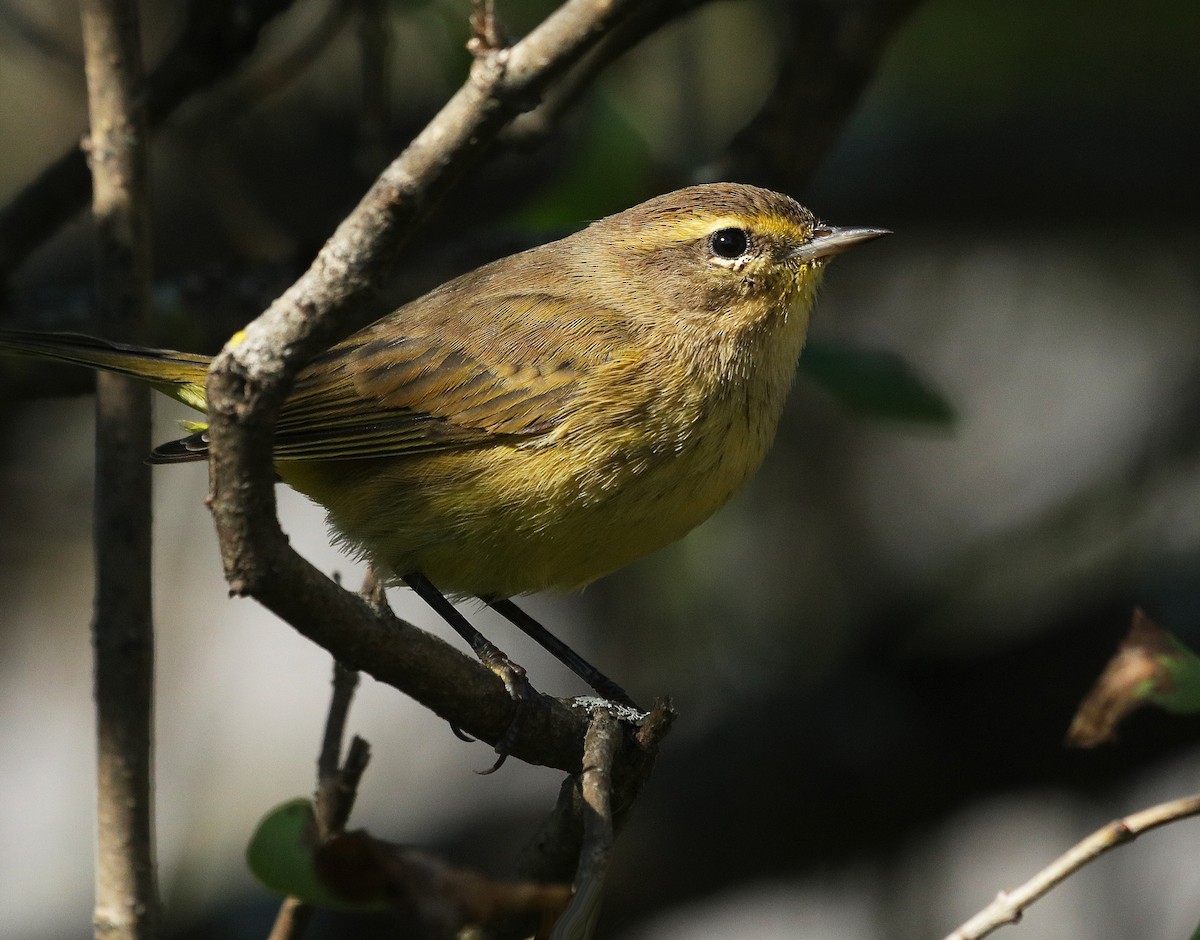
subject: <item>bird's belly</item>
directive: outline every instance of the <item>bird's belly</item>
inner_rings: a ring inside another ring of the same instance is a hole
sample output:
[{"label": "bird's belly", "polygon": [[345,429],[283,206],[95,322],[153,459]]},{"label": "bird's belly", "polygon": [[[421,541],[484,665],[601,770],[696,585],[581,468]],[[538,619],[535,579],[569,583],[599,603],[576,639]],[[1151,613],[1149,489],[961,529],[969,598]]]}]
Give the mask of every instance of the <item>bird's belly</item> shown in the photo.
[{"label": "bird's belly", "polygon": [[719,508],[758,466],[764,450],[738,434],[729,439],[694,442],[676,452],[632,454],[617,447],[604,454],[581,452],[562,442],[541,448],[500,447],[398,460],[281,462],[278,470],[286,482],[325,506],[339,539],[396,577],[418,570],[446,594],[504,598],[548,589],[568,590],[579,587],[683,536]]}]

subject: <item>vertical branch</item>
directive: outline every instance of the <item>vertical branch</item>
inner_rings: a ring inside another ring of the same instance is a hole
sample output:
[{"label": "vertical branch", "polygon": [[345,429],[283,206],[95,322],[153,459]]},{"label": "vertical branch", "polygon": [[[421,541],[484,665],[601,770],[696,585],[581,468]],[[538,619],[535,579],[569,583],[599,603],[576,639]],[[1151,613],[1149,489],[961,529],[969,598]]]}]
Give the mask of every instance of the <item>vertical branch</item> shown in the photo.
[{"label": "vertical branch", "polygon": [[876,72],[891,40],[922,0],[870,0],[854,3],[777,3],[785,20],[784,53],[775,86],[759,113],[735,136],[720,166],[719,175],[731,179],[750,179],[763,186],[786,192],[801,192],[832,147]]},{"label": "vertical branch", "polygon": [[[190,96],[224,77],[253,52],[266,25],[289,7],[294,0],[189,0],[178,39],[156,68],[144,87],[149,123],[158,127]],[[5,281],[30,253],[69,221],[86,202],[90,177],[79,149],[73,147],[49,164],[0,211],[0,282]]]},{"label": "vertical branch", "polygon": [[387,20],[388,6],[385,0],[357,0],[357,34],[360,64],[361,92],[358,150],[359,167],[374,173],[387,162],[387,141],[391,123],[392,102],[391,98],[392,46],[391,32]]},{"label": "vertical branch", "polygon": [[604,881],[613,844],[614,826],[612,801],[614,760],[621,740],[621,726],[609,711],[600,708],[593,716],[585,738],[583,768],[579,779],[583,806],[582,841],[574,886],[574,897],[551,935],[551,939],[592,936],[599,913]]},{"label": "vertical branch", "polygon": [[[95,933],[97,938],[147,938],[157,935],[159,920],[153,843],[151,750],[152,746],[153,643],[150,592],[150,476],[143,457],[149,448],[149,391],[127,379],[105,375],[97,380],[95,536],[97,581],[93,630],[97,719],[98,791]],[[149,263],[146,182],[146,121],[136,93],[143,81],[135,0],[81,0],[90,129],[86,145],[93,176],[97,305],[102,334],[120,339],[137,335],[149,305]]]},{"label": "vertical branch", "polygon": [[[358,784],[370,758],[370,749],[366,740],[354,735],[343,764],[341,754],[346,722],[353,695],[359,682],[358,673],[335,660],[333,667],[333,688],[317,765],[318,784],[314,804],[318,832],[317,837],[320,843],[342,834],[356,799]],[[314,912],[312,905],[296,896],[288,896],[281,905],[267,940],[299,940],[305,935]],[[373,591],[376,582],[370,570],[366,581]]]}]

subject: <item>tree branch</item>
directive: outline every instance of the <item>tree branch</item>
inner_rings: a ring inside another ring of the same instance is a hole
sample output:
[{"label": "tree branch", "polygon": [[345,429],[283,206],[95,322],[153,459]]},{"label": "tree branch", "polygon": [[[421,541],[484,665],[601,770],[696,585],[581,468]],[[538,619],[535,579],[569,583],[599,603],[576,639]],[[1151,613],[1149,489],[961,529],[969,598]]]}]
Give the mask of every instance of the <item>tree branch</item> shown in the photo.
[{"label": "tree branch", "polygon": [[335,661],[334,667],[333,690],[321,752],[318,762],[318,786],[314,804],[320,838],[325,839],[343,832],[357,796],[357,787],[370,757],[370,748],[365,740],[354,735],[344,764],[340,756],[346,718],[353,693],[358,683],[358,674]]},{"label": "tree branch", "polygon": [[[98,938],[150,938],[157,935],[160,921],[153,839],[152,753],[153,711],[153,632],[151,608],[151,545],[150,472],[142,457],[150,445],[150,390],[128,378],[104,374],[97,382],[95,531],[96,593],[93,632],[97,721],[97,851],[95,933]],[[83,0],[82,18],[90,129],[87,146],[93,173],[97,304],[106,336],[135,339],[146,319],[150,290],[146,162],[146,120],[136,92],[142,81],[140,46],[135,0]]]},{"label": "tree branch", "polygon": [[[147,80],[140,77],[135,92],[151,128],[158,128],[180,104],[197,91],[211,85],[252,52],[265,25],[290,6],[293,0],[190,0],[179,38]],[[4,282],[26,257],[82,209],[88,197],[91,183],[83,150],[73,146],[46,168],[0,211],[0,283]]]},{"label": "tree branch", "polygon": [[[676,716],[669,703],[659,702],[641,722],[630,746],[622,725],[601,706],[586,733],[583,770],[563,780],[556,803],[540,829],[520,853],[516,866],[519,877],[541,883],[574,882],[580,900],[571,902],[568,925],[584,924],[600,901],[600,883],[608,845],[625,823],[641,785],[648,779],[662,741]],[[521,940],[529,935],[528,923],[521,921],[492,924],[482,933],[483,940]],[[616,746],[616,755],[609,761],[608,748]],[[607,792],[607,808],[604,804],[600,792]],[[599,719],[600,711],[609,717]]]},{"label": "tree branch", "polygon": [[597,917],[614,836],[614,823],[612,803],[613,787],[613,765],[621,735],[619,723],[607,709],[598,709],[593,716],[585,740],[583,769],[579,781],[583,807],[582,842],[574,884],[574,897],[555,927],[552,938],[591,937]]},{"label": "tree branch", "polygon": [[1012,891],[1002,891],[993,902],[945,938],[945,940],[979,940],[1002,926],[1019,921],[1025,909],[1071,875],[1113,848],[1131,842],[1144,832],[1184,818],[1200,815],[1200,794],[1163,803],[1110,823],[1079,843],[1020,887]]},{"label": "tree branch", "polygon": [[759,113],[734,137],[717,173],[725,179],[753,180],[756,184],[790,193],[801,192],[837,139],[875,73],[889,42],[922,0],[866,0],[854,3],[809,2],[801,4],[785,0],[780,8],[787,25],[781,68],[775,85]]},{"label": "tree branch", "polygon": [[611,30],[552,87],[536,107],[517,116],[502,133],[505,144],[529,148],[554,132],[559,121],[605,68],[621,57],[645,38],[663,26],[705,4],[711,0],[659,0],[659,2],[641,4]]},{"label": "tree branch", "polygon": [[[456,651],[386,614],[373,613],[362,601],[338,587],[292,550],[276,519],[271,458],[274,421],[296,369],[335,335],[338,317],[373,291],[423,212],[474,162],[514,116],[535,106],[546,88],[639,5],[635,0],[569,0],[523,40],[508,48],[480,51],[468,80],[413,142],[382,174],[321,250],[309,270],[215,359],[209,374],[210,500],[231,593],[251,595],[346,664],[395,685],[473,736],[495,743],[511,722],[514,705],[492,674]],[[578,770],[585,717],[543,697],[543,709],[526,709],[511,754],[571,771]]]},{"label": "tree branch", "polygon": [[[335,660],[333,668],[332,693],[317,764],[317,788],[314,805],[319,841],[323,842],[343,833],[357,796],[357,786],[370,758],[370,748],[366,741],[356,735],[352,740],[345,762],[340,761],[346,721],[353,695],[358,683],[358,674]],[[267,940],[296,940],[304,936],[315,910],[310,903],[291,895],[282,902]]]}]

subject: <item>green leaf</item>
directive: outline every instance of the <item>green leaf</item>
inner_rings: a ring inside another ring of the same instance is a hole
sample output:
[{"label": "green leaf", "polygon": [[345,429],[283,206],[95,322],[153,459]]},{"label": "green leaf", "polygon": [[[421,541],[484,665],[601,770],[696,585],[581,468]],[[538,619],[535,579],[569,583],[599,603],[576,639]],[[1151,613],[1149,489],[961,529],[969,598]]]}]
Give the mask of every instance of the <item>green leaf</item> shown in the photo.
[{"label": "green leaf", "polygon": [[1200,658],[1172,634],[1164,632],[1169,649],[1157,657],[1157,661],[1165,671],[1165,677],[1154,683],[1147,693],[1148,700],[1170,712],[1187,714],[1200,712]]},{"label": "green leaf", "polygon": [[282,804],[269,812],[259,823],[246,849],[246,858],[249,869],[266,889],[281,896],[291,895],[316,906],[347,910],[376,910],[386,905],[378,903],[353,903],[335,895],[319,880],[314,861],[317,829],[313,806],[309,799],[297,798]]},{"label": "green leaf", "polygon": [[894,353],[874,351],[830,342],[813,342],[808,345],[800,359],[799,370],[845,405],[869,417],[948,426],[956,420],[953,408],[944,396],[920,379],[902,357]]}]

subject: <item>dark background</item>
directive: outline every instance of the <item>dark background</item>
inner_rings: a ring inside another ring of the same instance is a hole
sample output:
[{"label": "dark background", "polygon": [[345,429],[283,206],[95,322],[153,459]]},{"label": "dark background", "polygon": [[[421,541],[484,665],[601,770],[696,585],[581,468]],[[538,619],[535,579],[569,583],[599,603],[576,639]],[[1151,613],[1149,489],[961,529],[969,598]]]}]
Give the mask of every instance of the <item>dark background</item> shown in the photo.
[{"label": "dark background", "polygon": [[[681,715],[618,848],[600,934],[610,937],[937,937],[1108,819],[1192,790],[1200,765],[1189,720],[1148,713],[1130,720],[1118,744],[1097,752],[1066,751],[1060,741],[1074,709],[1140,605],[1180,636],[1200,644],[1199,381],[1200,7],[1189,3],[935,1],[922,4],[898,33],[844,134],[796,196],[832,223],[891,227],[897,235],[836,261],[817,309],[812,340],[897,353],[956,410],[952,427],[876,419],[851,410],[801,373],[772,456],[744,494],[685,541],[570,598],[535,598],[530,607],[642,700],[670,693]],[[392,45],[386,114],[363,97],[355,23],[322,21],[327,5],[305,0],[277,22],[247,69],[183,109],[155,139],[156,332],[177,347],[211,351],[297,273],[378,171],[464,77],[465,2],[388,3],[381,21]],[[162,881],[169,922],[182,936],[263,937],[273,906],[245,872],[240,853],[254,821],[275,803],[310,790],[329,671],[324,655],[248,602],[227,600],[203,499],[203,467],[156,472],[159,674],[158,791]],[[3,363],[0,453],[0,857],[0,935],[80,938],[89,932],[92,796],[87,623],[90,601],[90,407],[87,399],[40,399],[45,387],[82,389],[84,379]],[[380,309],[489,258],[550,237],[663,190],[712,177],[736,133],[760,107],[784,58],[788,4],[743,0],[708,5],[615,65],[545,144],[473,171],[406,251]],[[559,775],[518,765],[479,779],[490,758],[389,689],[366,684],[351,722],[375,747],[355,823],[501,874],[552,802]],[[0,203],[79,137],[85,118],[74,4],[6,0],[0,20]],[[1185,823],[1117,851],[1031,911],[1019,929],[1025,937],[1185,937],[1200,921],[1195,823]],[[8,284],[3,323],[86,330],[90,238],[81,218],[33,255]],[[319,511],[281,492],[285,525],[304,553],[353,580],[353,566],[328,548]],[[478,622],[550,692],[580,692],[559,667],[481,614]],[[332,37],[293,79],[254,84],[308,36]],[[178,28],[179,4],[146,4],[149,59]],[[500,10],[515,35],[538,20],[549,5],[509,0]],[[330,935],[392,935],[394,924],[344,921]],[[435,630],[434,617],[397,592],[397,611]]]}]

